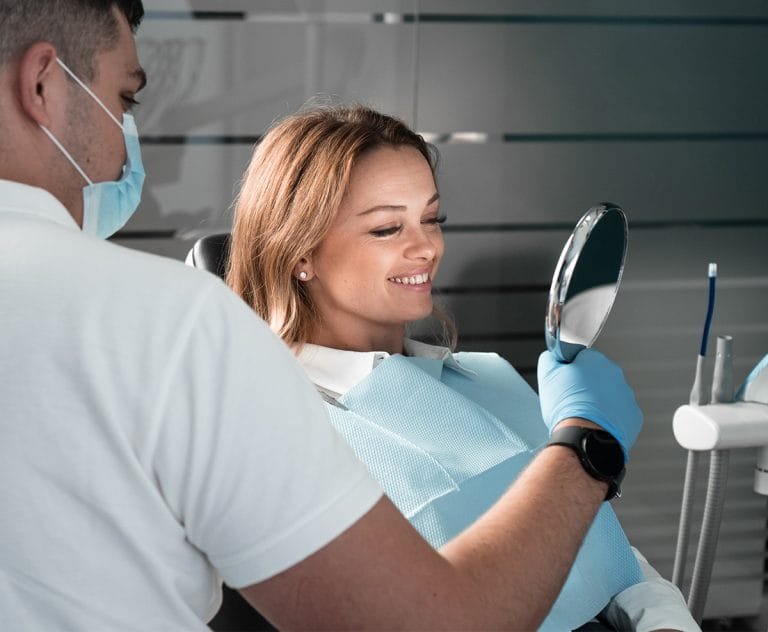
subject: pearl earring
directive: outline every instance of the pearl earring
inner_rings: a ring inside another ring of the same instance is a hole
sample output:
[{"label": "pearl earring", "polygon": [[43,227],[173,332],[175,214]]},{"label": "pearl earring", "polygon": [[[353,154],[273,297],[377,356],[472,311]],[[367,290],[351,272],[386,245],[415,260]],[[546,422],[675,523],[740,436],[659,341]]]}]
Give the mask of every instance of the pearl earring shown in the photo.
[{"label": "pearl earring", "polygon": [[301,280],[306,280],[308,276],[307,272],[302,270],[302,271],[299,272],[299,275],[298,275]]}]

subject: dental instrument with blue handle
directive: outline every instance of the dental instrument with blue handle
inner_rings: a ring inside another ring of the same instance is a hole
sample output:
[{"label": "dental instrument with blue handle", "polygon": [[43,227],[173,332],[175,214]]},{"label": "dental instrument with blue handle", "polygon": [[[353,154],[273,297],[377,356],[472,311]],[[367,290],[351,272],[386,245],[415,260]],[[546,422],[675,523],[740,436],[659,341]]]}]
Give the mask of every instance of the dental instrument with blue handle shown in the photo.
[{"label": "dental instrument with blue handle", "polygon": [[[690,520],[694,498],[696,478],[696,473],[698,468],[699,452],[689,449],[687,456],[686,468],[684,482],[677,542],[673,569],[672,582],[682,590],[687,559],[688,545],[690,530]],[[709,298],[700,348],[700,352],[697,358],[694,380],[689,400],[689,404],[698,406],[706,404],[703,374],[709,334],[714,308],[717,267],[717,263],[710,263],[708,268],[709,288]]]},{"label": "dental instrument with blue handle", "polygon": [[714,310],[717,272],[717,263],[710,263],[708,269],[709,290],[707,310],[700,348],[700,352],[697,361],[694,383],[691,391],[689,403],[693,405],[703,405],[707,403],[706,399],[703,375],[709,335]]}]

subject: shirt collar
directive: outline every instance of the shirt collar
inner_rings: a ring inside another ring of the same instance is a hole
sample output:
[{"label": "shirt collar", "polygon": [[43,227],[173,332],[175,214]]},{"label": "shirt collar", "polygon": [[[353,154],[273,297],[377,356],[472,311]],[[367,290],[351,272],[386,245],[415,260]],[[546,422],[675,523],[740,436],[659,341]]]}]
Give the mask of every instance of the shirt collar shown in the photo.
[{"label": "shirt collar", "polygon": [[43,218],[73,229],[80,230],[76,222],[64,206],[47,190],[13,181],[0,179],[0,212],[10,212]]},{"label": "shirt collar", "polygon": [[[391,354],[382,351],[360,352],[335,349],[307,343],[297,355],[297,359],[315,385],[333,397],[340,397],[370,374],[377,365]],[[475,375],[475,372],[462,366],[448,348],[432,345],[406,338],[404,342],[405,353],[410,356],[442,361],[443,365],[466,375]]]}]

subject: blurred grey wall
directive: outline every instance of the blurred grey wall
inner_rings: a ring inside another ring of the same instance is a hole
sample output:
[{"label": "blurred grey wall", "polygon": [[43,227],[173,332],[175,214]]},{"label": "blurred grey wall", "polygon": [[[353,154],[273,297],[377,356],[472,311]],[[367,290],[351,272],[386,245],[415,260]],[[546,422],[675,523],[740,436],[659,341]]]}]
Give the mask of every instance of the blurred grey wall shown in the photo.
[{"label": "blurred grey wall", "polygon": [[[631,540],[665,576],[670,577],[685,457],[672,436],[671,419],[676,406],[687,402],[705,314],[707,263],[719,263],[718,293],[710,347],[718,334],[733,334],[737,383],[768,349],[768,4],[758,0],[444,0],[220,0],[144,0],[148,15],[139,33],[139,55],[151,79],[137,114],[148,176],[141,211],[116,238],[123,245],[182,259],[196,237],[230,228],[229,207],[255,142],[275,118],[291,113],[312,97],[361,101],[406,120],[436,144],[442,155],[440,180],[448,252],[436,284],[459,325],[461,350],[497,350],[534,384],[536,358],[542,347],[545,297],[560,248],[578,217],[589,207],[607,199],[623,205],[630,219],[630,246],[622,290],[598,346],[621,364],[646,414],[646,426],[632,457],[623,498],[615,504]],[[728,502],[707,616],[746,615],[757,612],[763,590],[766,502],[751,491],[754,450],[732,454]]]}]

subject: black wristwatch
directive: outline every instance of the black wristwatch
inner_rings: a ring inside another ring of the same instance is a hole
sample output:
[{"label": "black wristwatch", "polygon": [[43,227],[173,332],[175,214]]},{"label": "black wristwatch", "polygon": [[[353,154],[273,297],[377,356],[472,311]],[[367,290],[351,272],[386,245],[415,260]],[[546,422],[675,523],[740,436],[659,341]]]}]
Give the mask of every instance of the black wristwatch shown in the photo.
[{"label": "black wristwatch", "polygon": [[576,452],[582,465],[588,474],[594,478],[608,483],[609,486],[605,501],[621,495],[620,485],[626,473],[624,452],[619,442],[609,433],[603,430],[578,426],[567,426],[555,429],[552,434],[548,445],[561,445],[568,446]]}]

